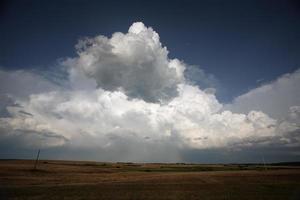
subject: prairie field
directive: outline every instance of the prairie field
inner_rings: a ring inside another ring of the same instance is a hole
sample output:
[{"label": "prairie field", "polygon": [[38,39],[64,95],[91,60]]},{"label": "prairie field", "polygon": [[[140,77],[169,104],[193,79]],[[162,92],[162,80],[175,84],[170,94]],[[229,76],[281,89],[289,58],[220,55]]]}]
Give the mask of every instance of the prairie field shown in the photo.
[{"label": "prairie field", "polygon": [[300,199],[300,169],[299,165],[281,164],[272,165],[238,164],[194,164],[176,163],[172,164],[156,163],[110,163],[75,161],[64,161],[42,160],[38,162],[37,169],[34,169],[34,160],[0,160],[0,199],[68,199],[72,200],[83,199],[115,199],[123,200],[146,199],[191,200],[195,199],[208,200],[225,200],[229,199],[238,200],[244,199],[267,200],[277,200]]}]

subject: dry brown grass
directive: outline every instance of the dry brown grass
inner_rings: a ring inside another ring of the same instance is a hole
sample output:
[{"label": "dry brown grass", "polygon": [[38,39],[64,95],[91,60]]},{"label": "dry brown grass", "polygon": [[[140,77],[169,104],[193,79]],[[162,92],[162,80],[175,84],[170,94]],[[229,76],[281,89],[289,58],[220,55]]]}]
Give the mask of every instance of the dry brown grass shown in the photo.
[{"label": "dry brown grass", "polygon": [[0,199],[115,199],[228,199],[299,199],[300,195],[300,169],[297,167],[269,167],[267,171],[261,166],[239,166],[205,165],[162,164],[108,163],[63,161],[39,161],[38,170],[33,170],[33,161],[27,160],[1,160],[0,165]]}]

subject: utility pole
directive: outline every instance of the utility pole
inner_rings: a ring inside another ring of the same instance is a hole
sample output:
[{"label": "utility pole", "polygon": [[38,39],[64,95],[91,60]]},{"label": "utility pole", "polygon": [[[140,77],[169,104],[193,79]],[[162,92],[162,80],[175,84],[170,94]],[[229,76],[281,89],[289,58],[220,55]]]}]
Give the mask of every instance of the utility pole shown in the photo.
[{"label": "utility pole", "polygon": [[265,161],[264,154],[262,157],[263,159],[264,169],[267,170],[266,164]]},{"label": "utility pole", "polygon": [[34,166],[34,170],[38,169],[37,168],[38,161],[40,153],[40,149],[39,148],[37,155]]}]

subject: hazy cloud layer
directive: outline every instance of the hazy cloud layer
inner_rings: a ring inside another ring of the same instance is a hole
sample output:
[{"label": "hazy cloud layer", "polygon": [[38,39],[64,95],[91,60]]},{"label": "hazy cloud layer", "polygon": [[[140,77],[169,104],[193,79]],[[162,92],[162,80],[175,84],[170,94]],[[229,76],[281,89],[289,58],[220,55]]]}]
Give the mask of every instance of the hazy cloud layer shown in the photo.
[{"label": "hazy cloud layer", "polygon": [[0,70],[0,95],[8,95],[13,96],[19,98],[26,98],[31,94],[45,92],[53,90],[57,90],[58,88],[57,84],[55,84],[49,81],[42,76],[32,71],[16,70],[18,71],[8,71]]},{"label": "hazy cloud layer", "polygon": [[[14,147],[24,148],[67,149],[70,155],[75,152],[87,152],[73,156],[72,159],[78,158],[97,159],[113,161],[165,161],[172,162],[190,160],[198,160],[193,153],[198,151],[205,152],[243,151],[244,149],[267,148],[269,152],[276,148],[288,149],[285,154],[299,155],[299,144],[300,106],[295,84],[300,84],[298,71],[290,75],[286,75],[271,83],[256,89],[236,99],[233,104],[224,106],[217,100],[212,87],[216,79],[200,70],[194,70],[203,77],[202,83],[193,78],[191,71],[192,67],[177,59],[170,59],[166,48],[161,45],[158,34],[150,28],[139,22],[132,25],[127,33],[114,33],[111,38],[100,36],[80,41],[77,46],[78,56],[64,61],[61,67],[67,67],[68,73],[68,83],[62,86],[58,86],[38,75],[28,72],[23,72],[26,76],[18,76],[18,72],[8,72],[2,70],[0,74],[16,74],[17,83],[25,83],[29,76],[38,89],[33,89],[31,84],[23,84],[11,86],[12,79],[2,79],[3,84],[0,89],[7,96],[2,98],[0,121],[0,143],[12,143]],[[275,99],[282,103],[276,103],[272,108],[265,104]],[[276,115],[272,113],[281,113],[284,108],[285,115]],[[252,110],[250,102],[257,101]],[[269,91],[271,95],[262,96]],[[292,96],[287,94],[291,92],[295,92]],[[23,93],[18,90],[20,87]]]},{"label": "hazy cloud layer", "polygon": [[225,107],[235,112],[241,112],[246,113],[252,110],[260,110],[264,112],[273,117],[278,118],[287,117],[288,113],[291,106],[300,106],[300,91],[299,87],[300,83],[300,70],[296,70],[295,72],[289,74],[285,74],[280,77],[271,83],[265,84],[246,93],[234,99],[233,103]]}]

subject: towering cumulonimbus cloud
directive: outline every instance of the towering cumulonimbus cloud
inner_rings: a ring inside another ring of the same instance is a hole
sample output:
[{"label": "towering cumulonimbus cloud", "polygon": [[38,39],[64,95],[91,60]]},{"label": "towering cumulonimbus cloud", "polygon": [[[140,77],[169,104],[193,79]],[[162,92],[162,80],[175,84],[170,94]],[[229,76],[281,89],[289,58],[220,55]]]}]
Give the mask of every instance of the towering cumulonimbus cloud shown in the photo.
[{"label": "towering cumulonimbus cloud", "polygon": [[[160,44],[159,35],[151,28],[147,28],[142,22],[132,24],[127,33],[114,33],[111,38],[99,36],[82,40],[77,45],[78,57],[66,59],[61,65],[68,68],[68,79],[66,84],[54,87],[47,91],[38,90],[28,93],[28,98],[20,98],[14,94],[15,103],[10,103],[4,106],[6,114],[0,118],[0,141],[18,141],[17,145],[29,148],[33,146],[46,148],[61,147],[98,152],[92,159],[102,159],[114,161],[184,161],[183,152],[189,149],[205,150],[212,149],[240,149],[258,146],[278,145],[282,148],[300,146],[299,128],[300,120],[299,104],[290,105],[286,115],[279,119],[271,117],[260,109],[247,112],[234,112],[234,105],[223,105],[217,100],[212,88],[207,89],[202,84],[201,88],[195,81],[189,79],[190,66],[179,60],[168,58],[168,50]],[[299,79],[292,78],[299,72],[287,77],[287,90],[292,85],[299,83]],[[211,76],[201,82],[206,84],[216,79]],[[37,83],[46,81],[41,77],[34,75]],[[285,101],[283,96],[280,101]],[[200,70],[203,77],[204,72]]]}]

